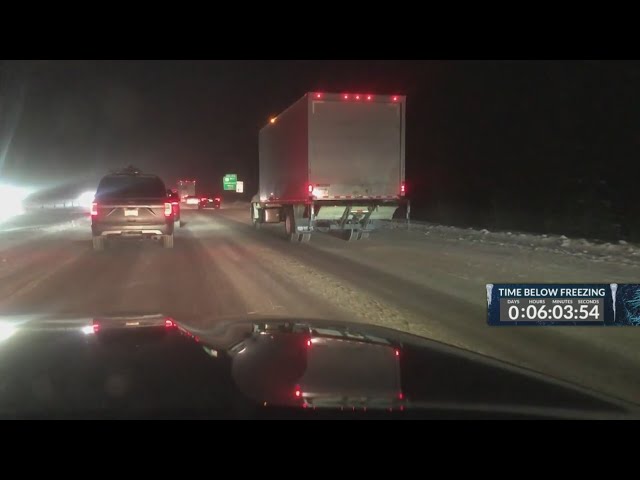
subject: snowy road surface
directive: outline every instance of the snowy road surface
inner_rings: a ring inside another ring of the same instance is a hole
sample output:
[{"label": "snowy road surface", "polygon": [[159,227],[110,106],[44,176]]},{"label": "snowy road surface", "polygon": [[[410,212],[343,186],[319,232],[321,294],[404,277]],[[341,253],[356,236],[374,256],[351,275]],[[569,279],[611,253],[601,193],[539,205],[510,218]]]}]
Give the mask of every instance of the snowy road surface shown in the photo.
[{"label": "snowy road surface", "polygon": [[129,243],[97,253],[92,251],[88,218],[75,211],[59,212],[53,218],[44,213],[30,213],[10,225],[0,225],[0,315],[45,313],[89,316],[119,312],[164,313],[204,329],[226,318],[245,318],[253,314],[362,321],[405,330],[500,359],[640,403],[640,329],[590,327],[489,327],[486,323],[486,283],[613,283],[640,283],[640,257],[635,246],[599,244],[560,238],[501,234],[419,225],[407,231],[396,225],[374,233],[368,241],[351,243],[325,234],[317,234],[308,245],[284,242],[282,225],[273,225],[256,232],[249,224],[246,204],[217,211],[182,211],[187,225],[177,231],[174,250],[166,250],[152,244]]}]

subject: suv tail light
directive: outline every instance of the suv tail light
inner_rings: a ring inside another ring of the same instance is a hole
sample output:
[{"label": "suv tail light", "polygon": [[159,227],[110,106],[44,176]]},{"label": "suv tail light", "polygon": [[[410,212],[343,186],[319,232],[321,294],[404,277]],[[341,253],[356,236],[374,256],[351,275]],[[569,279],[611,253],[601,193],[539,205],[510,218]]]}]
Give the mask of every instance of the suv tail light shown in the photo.
[{"label": "suv tail light", "polygon": [[98,214],[97,208],[98,206],[97,202],[92,202],[91,211],[91,216],[97,216]]},{"label": "suv tail light", "polygon": [[165,217],[169,217],[172,216],[172,204],[169,202],[165,202],[164,205],[164,213]]}]

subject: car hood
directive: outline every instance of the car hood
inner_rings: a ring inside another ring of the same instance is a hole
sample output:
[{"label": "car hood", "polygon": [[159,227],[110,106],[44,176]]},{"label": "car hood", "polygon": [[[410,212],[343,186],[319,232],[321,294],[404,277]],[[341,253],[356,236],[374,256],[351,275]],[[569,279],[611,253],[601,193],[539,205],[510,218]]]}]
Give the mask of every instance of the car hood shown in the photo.
[{"label": "car hood", "polygon": [[260,317],[224,319],[211,328],[201,329],[202,319],[168,317],[161,314],[119,314],[83,318],[40,316],[0,317],[0,417],[13,418],[250,418],[276,412],[280,415],[348,414],[438,418],[639,418],[637,406],[524,369],[403,332],[365,324],[319,320]]}]

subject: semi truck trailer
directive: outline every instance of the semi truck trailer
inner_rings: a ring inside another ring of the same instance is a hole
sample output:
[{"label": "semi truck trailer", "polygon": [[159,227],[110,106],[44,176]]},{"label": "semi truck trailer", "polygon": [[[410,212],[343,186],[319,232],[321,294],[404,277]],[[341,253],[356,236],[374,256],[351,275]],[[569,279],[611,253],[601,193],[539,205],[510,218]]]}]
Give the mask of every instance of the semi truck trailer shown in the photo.
[{"label": "semi truck trailer", "polygon": [[401,95],[383,95],[310,92],[272,119],[259,131],[259,191],[252,199],[250,210],[252,223],[258,230],[263,224],[284,223],[286,237],[293,242],[307,242],[315,232],[335,231],[349,241],[366,239],[380,220],[391,220],[399,207],[408,204],[405,194],[405,115],[406,97]]}]

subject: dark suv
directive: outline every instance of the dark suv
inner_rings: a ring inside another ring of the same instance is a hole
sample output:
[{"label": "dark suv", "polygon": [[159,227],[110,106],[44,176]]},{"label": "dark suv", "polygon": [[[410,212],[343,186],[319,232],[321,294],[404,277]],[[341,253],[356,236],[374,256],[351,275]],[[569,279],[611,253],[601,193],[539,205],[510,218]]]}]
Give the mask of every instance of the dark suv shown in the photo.
[{"label": "dark suv", "polygon": [[173,248],[174,214],[171,201],[168,197],[166,188],[162,180],[155,175],[143,174],[135,168],[129,168],[117,173],[107,175],[100,181],[91,211],[93,243],[94,250],[103,250],[106,239],[135,237],[140,238],[162,239],[164,248]]}]

